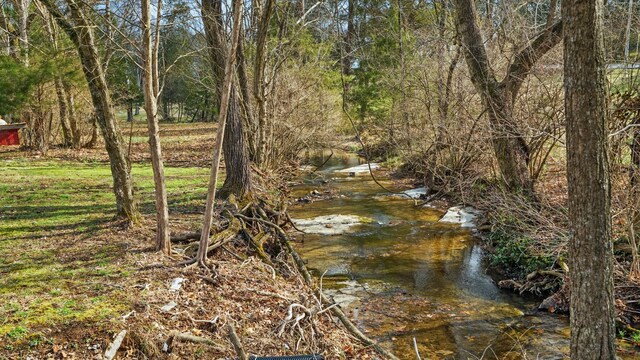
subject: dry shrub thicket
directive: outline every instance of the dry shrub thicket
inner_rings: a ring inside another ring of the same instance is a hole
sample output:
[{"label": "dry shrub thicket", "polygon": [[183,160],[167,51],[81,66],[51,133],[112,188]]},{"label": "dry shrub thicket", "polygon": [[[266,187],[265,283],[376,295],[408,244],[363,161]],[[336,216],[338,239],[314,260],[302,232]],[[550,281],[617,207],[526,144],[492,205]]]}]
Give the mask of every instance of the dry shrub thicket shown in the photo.
[{"label": "dry shrub thicket", "polygon": [[278,74],[277,82],[273,87],[268,106],[268,113],[273,114],[273,122],[269,131],[270,135],[268,146],[270,152],[269,161],[271,166],[275,167],[282,166],[298,159],[305,149],[323,148],[334,143],[334,130],[340,126],[340,119],[339,107],[340,95],[325,86],[326,80],[319,69],[323,60],[322,55],[319,55],[306,64],[291,63]]},{"label": "dry shrub thicket", "polygon": [[[455,34],[446,32],[447,44],[446,51],[438,48],[437,29],[435,23],[432,27],[416,34],[414,58],[405,58],[406,76],[402,102],[392,108],[388,116],[393,119],[367,130],[368,142],[382,144],[371,146],[371,154],[380,158],[399,157],[404,164],[404,169],[418,177],[428,185],[433,197],[448,194],[485,212],[487,220],[486,228],[495,236],[489,239],[490,244],[502,246],[509,241],[511,249],[526,253],[526,259],[503,259],[497,254],[498,266],[514,261],[524,261],[518,271],[509,275],[529,281],[538,276],[532,272],[537,269],[554,270],[550,277],[564,277],[568,234],[568,224],[566,204],[566,174],[564,134],[564,104],[562,76],[562,50],[559,45],[538,61],[523,85],[515,102],[513,115],[530,151],[529,172],[535,183],[536,198],[532,199],[525,194],[512,194],[502,188],[491,142],[492,133],[478,95],[470,80],[464,58],[457,59]],[[624,90],[626,98],[616,95],[611,96],[611,134],[611,155],[614,231],[618,255],[633,255],[636,260],[633,266],[629,263],[631,256],[619,256],[617,269],[618,283],[624,283],[630,274],[630,269],[638,269],[637,252],[628,244],[633,223],[639,224],[637,213],[637,192],[632,188],[629,175],[637,165],[633,164],[631,150],[632,139],[640,112],[634,70],[621,74],[622,70],[608,69],[611,94]],[[533,23],[513,9],[503,9],[504,17],[499,20],[500,26],[492,29],[486,22],[481,25],[485,34],[487,51],[497,78],[501,80],[515,53],[541,29],[545,22]],[[607,17],[608,38],[616,37],[627,20],[619,15]],[[526,290],[538,292],[556,289],[560,283],[557,279]],[[610,63],[618,62],[620,49],[610,49]],[[444,98],[449,109],[443,119],[439,101]],[[453,63],[450,86],[446,86],[447,76]],[[517,5],[504,3],[507,7]]]}]

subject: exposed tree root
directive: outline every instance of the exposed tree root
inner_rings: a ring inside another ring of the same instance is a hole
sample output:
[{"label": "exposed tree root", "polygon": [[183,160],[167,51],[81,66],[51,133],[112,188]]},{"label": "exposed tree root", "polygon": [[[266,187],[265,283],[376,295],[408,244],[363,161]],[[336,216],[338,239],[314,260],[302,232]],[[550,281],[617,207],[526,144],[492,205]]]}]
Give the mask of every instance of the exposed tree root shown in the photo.
[{"label": "exposed tree root", "polygon": [[523,283],[511,279],[503,280],[498,283],[499,287],[519,292],[521,295],[528,292],[539,296],[551,293],[561,285],[564,280],[565,276],[558,272],[554,271],[538,270],[528,275]]},{"label": "exposed tree root", "polygon": [[175,341],[189,342],[198,344],[202,344],[210,346],[221,352],[225,352],[225,346],[213,340],[198,336],[193,335],[188,333],[183,333],[175,331],[170,333],[168,338],[164,345],[163,351],[170,353],[172,350],[174,340]]},{"label": "exposed tree root", "polygon": [[[362,333],[349,319],[339,306],[315,287],[314,279],[307,269],[303,260],[290,243],[289,238],[283,227],[288,226],[295,227],[286,211],[286,206],[282,206],[281,210],[275,210],[274,206],[263,200],[258,200],[241,207],[234,203],[227,207],[227,216],[229,221],[225,229],[211,236],[211,244],[207,250],[209,254],[233,239],[241,238],[261,261],[275,271],[285,274],[291,273],[289,265],[277,255],[283,252],[290,255],[306,285],[316,292],[314,303],[310,306],[297,302],[292,302],[288,309],[287,315],[276,332],[281,335],[288,328],[290,333],[295,333],[299,336],[298,345],[302,341],[313,342],[318,331],[314,320],[319,314],[329,311],[341,322],[346,330],[364,344],[371,347],[384,357],[393,360],[398,360],[396,356]],[[240,345],[240,340],[235,333],[236,342],[234,346],[240,358],[244,358],[243,350],[235,345]],[[216,286],[218,279],[206,277],[200,278]],[[195,265],[198,261],[194,258],[182,263]],[[233,343],[235,331],[230,328],[230,338]]]}]

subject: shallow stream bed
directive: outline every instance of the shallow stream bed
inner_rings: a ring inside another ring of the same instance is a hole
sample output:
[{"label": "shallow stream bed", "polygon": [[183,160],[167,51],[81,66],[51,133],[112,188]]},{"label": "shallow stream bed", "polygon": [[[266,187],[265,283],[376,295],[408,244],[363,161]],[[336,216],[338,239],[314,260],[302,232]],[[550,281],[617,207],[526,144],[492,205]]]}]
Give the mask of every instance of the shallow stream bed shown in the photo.
[{"label": "shallow stream bed", "polygon": [[[335,155],[320,169],[293,187],[293,197],[309,199],[309,203],[292,207],[291,214],[301,227],[308,229],[306,234],[294,234],[297,240],[304,241],[297,247],[317,276],[324,274],[322,281],[325,292],[333,296],[369,336],[375,338],[403,359],[415,359],[413,337],[423,358],[438,359],[564,359],[569,350],[568,319],[563,316],[534,312],[538,300],[526,299],[498,288],[486,271],[483,251],[471,235],[470,230],[459,225],[439,222],[443,212],[427,207],[416,207],[411,199],[388,193],[373,181],[366,166],[348,169],[362,164],[361,158],[348,154]],[[385,187],[400,191],[408,189],[399,187],[379,172],[380,181]],[[325,193],[334,194],[329,199],[321,199]],[[325,160],[317,158],[316,163],[320,164]]]}]

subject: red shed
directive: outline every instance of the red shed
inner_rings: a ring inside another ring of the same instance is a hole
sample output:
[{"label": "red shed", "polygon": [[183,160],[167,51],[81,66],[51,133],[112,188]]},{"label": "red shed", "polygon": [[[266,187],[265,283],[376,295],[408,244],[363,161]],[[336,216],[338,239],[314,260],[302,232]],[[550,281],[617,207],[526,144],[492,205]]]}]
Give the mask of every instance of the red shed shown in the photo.
[{"label": "red shed", "polygon": [[16,124],[0,125],[0,146],[15,145],[20,145],[19,130],[25,128],[27,124],[21,123]]}]

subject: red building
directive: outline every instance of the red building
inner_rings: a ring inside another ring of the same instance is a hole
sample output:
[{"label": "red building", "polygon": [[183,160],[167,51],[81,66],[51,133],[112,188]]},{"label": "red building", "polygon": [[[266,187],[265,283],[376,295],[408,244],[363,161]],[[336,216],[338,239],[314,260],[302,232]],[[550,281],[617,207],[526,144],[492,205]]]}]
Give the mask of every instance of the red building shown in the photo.
[{"label": "red building", "polygon": [[19,134],[20,130],[26,127],[26,124],[22,123],[14,124],[0,125],[0,146],[16,145],[20,145],[20,138]]}]

